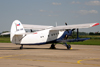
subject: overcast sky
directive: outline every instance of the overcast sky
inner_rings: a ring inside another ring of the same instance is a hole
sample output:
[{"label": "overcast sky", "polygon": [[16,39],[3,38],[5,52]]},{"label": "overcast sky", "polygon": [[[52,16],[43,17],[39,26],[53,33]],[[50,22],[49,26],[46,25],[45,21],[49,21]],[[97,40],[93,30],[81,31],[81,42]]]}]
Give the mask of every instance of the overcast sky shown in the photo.
[{"label": "overcast sky", "polygon": [[[11,25],[14,20],[20,20],[23,24],[27,24],[44,25],[50,25],[55,26],[56,24],[55,25],[56,21],[58,25],[64,25],[66,21],[69,24],[67,25],[76,24],[90,23],[99,22],[100,24],[100,0],[0,0],[0,32],[5,31],[10,31],[10,29]],[[80,31],[87,32],[95,32],[99,31],[100,33],[100,26],[96,26],[98,27],[95,27],[87,29],[80,29]]]}]

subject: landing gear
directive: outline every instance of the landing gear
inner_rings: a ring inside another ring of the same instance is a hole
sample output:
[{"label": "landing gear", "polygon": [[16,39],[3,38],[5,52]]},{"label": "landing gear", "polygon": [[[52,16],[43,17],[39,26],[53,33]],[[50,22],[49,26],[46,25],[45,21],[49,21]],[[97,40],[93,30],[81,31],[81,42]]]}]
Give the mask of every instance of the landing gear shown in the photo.
[{"label": "landing gear", "polygon": [[66,43],[65,42],[65,46],[66,46],[68,50],[72,49],[71,46],[72,45],[70,45]]},{"label": "landing gear", "polygon": [[23,49],[23,45],[21,45],[20,49]]},{"label": "landing gear", "polygon": [[51,49],[56,49],[55,44],[53,43],[50,48]]},{"label": "landing gear", "polygon": [[67,49],[70,50],[71,49],[71,45],[67,45]]}]

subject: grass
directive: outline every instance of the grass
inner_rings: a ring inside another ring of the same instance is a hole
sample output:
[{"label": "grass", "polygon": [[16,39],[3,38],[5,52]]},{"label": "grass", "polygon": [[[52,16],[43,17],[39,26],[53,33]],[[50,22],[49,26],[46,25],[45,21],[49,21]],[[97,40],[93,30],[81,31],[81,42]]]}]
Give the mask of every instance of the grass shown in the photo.
[{"label": "grass", "polygon": [[0,43],[11,43],[10,40],[10,38],[8,37],[0,37]]},{"label": "grass", "polygon": [[87,40],[82,42],[67,42],[67,44],[73,44],[86,45],[100,45],[100,39],[89,39],[91,40]]},{"label": "grass", "polygon": [[[85,36],[85,37],[90,38],[92,39],[81,42],[67,42],[67,44],[73,44],[86,45],[100,45],[100,36]],[[10,38],[8,37],[0,37],[0,43],[11,43],[10,40]],[[84,36],[82,37],[84,38]]]}]

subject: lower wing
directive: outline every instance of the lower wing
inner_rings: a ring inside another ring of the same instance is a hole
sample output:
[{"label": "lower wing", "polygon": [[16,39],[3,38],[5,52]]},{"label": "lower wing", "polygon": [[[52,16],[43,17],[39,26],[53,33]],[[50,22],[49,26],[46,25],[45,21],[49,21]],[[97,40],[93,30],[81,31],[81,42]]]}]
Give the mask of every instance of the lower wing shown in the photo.
[{"label": "lower wing", "polygon": [[78,39],[73,39],[61,40],[57,40],[58,44],[60,42],[64,42],[62,43],[67,42],[75,42],[84,41],[89,39],[91,38],[76,38]]}]

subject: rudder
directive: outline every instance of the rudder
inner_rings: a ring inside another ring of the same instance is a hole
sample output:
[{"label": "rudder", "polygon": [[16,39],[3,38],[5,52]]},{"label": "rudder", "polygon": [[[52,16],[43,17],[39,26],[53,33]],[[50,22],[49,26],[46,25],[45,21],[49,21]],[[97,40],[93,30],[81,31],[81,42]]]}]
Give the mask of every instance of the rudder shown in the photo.
[{"label": "rudder", "polygon": [[21,22],[19,20],[15,20],[12,24],[11,28],[10,37],[10,41],[15,44],[20,44],[21,38],[22,40],[23,34],[25,34],[26,33]]}]

